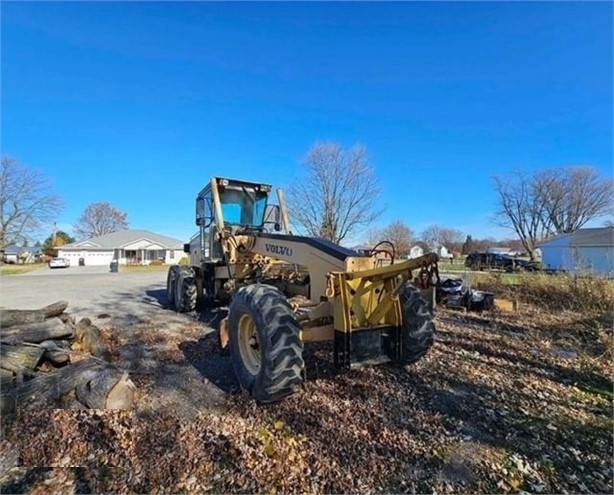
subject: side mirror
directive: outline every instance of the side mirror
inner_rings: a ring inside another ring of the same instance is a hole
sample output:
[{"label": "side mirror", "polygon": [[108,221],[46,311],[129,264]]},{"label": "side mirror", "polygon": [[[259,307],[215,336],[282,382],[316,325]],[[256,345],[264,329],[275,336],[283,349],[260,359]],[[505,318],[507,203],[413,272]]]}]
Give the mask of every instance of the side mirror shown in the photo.
[{"label": "side mirror", "polygon": [[189,254],[190,252],[190,245],[191,244],[187,243],[183,245],[183,250],[184,252]]}]

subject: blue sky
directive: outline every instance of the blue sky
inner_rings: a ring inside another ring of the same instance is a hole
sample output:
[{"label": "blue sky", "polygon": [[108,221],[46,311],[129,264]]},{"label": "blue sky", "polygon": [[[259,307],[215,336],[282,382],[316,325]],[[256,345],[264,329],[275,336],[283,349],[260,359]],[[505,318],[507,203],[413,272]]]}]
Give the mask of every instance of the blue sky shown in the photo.
[{"label": "blue sky", "polygon": [[613,148],[612,2],[505,2],[283,3],[1,2],[1,89],[2,153],[12,155],[30,167],[43,169],[67,204],[57,224],[68,230],[90,202],[107,201],[126,212],[131,226],[185,239],[194,232],[194,197],[213,174],[284,185],[296,178],[303,156],[315,141],[335,141],[347,146],[365,144],[382,188],[380,227],[400,219],[418,232],[432,223],[458,228],[475,237],[506,234],[491,223],[496,201],[491,180],[492,175],[566,165],[594,165],[605,176],[612,176]]}]

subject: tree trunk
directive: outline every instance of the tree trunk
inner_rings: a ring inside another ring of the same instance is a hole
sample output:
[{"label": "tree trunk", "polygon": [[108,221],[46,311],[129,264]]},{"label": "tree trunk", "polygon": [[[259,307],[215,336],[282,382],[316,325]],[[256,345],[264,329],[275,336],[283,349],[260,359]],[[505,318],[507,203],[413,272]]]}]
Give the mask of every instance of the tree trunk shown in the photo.
[{"label": "tree trunk", "polygon": [[123,373],[115,368],[111,367],[107,367],[90,380],[86,382],[82,382],[75,390],[77,399],[84,404],[93,409],[128,409],[132,407],[134,403],[134,392],[135,388],[127,373]]},{"label": "tree trunk", "polygon": [[16,325],[41,322],[48,318],[60,315],[68,306],[68,301],[59,301],[37,310],[28,310],[6,309],[0,310],[0,328],[4,328]]},{"label": "tree trunk", "polygon": [[69,352],[56,343],[57,342],[52,340],[48,340],[40,343],[41,347],[44,347],[45,351],[42,359],[47,359],[55,365],[62,365],[68,363],[70,360],[70,356]]},{"label": "tree trunk", "polygon": [[14,377],[13,372],[4,369],[0,369],[0,388],[5,388],[11,386],[14,382]]},{"label": "tree trunk", "polygon": [[4,341],[23,341],[33,343],[39,343],[49,339],[60,338],[71,338],[74,334],[74,330],[70,325],[63,322],[58,318],[51,318],[37,323],[32,323],[16,325],[9,328],[0,328],[0,338]]},{"label": "tree trunk", "polygon": [[2,359],[0,367],[14,372],[16,369],[23,368],[34,370],[38,364],[45,350],[44,348],[21,345],[13,345],[2,343],[0,346],[0,356]]},{"label": "tree trunk", "polygon": [[84,360],[51,372],[37,375],[34,379],[25,382],[9,389],[3,389],[0,402],[1,413],[5,414],[13,411],[17,408],[26,408],[30,409],[54,406],[59,398],[95,376],[104,366],[93,360]]}]

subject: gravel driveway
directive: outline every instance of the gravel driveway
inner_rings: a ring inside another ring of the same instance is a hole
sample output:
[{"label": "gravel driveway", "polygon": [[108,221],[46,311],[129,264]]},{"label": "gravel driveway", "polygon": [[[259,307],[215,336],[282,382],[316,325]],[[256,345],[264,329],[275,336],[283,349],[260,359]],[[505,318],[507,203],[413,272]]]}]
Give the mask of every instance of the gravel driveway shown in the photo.
[{"label": "gravel driveway", "polygon": [[94,313],[106,311],[121,319],[131,314],[148,313],[152,311],[152,304],[160,308],[166,305],[165,289],[166,285],[166,272],[133,273],[110,273],[107,266],[100,267],[72,267],[64,269],[53,269],[43,268],[19,275],[3,276],[0,280],[0,295],[2,307],[20,309],[34,309],[59,300],[67,300],[69,304],[68,312],[79,315],[90,316]]},{"label": "gravel driveway", "polygon": [[88,317],[101,329],[107,343],[114,351],[113,364],[136,372],[131,377],[141,391],[138,409],[154,410],[161,409],[177,410],[177,414],[193,417],[199,410],[222,403],[227,392],[238,390],[229,358],[221,355],[216,346],[217,339],[215,331],[208,323],[219,320],[219,314],[179,314],[167,308],[166,291],[166,272],[126,272],[110,273],[108,266],[98,267],[71,267],[64,269],[52,269],[44,268],[23,274],[0,277],[0,307],[16,309],[36,309],[60,300],[70,302],[66,312],[78,319]]}]

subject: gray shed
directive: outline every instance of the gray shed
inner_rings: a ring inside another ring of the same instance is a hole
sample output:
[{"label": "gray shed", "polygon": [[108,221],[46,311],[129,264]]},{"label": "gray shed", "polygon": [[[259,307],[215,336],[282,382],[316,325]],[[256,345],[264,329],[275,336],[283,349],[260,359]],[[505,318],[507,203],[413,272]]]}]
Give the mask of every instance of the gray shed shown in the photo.
[{"label": "gray shed", "polygon": [[610,276],[614,275],[614,227],[603,227],[601,228],[590,228],[580,229],[568,234],[560,235],[538,245],[542,252],[542,264],[549,269],[564,270],[576,273],[590,273]]}]

